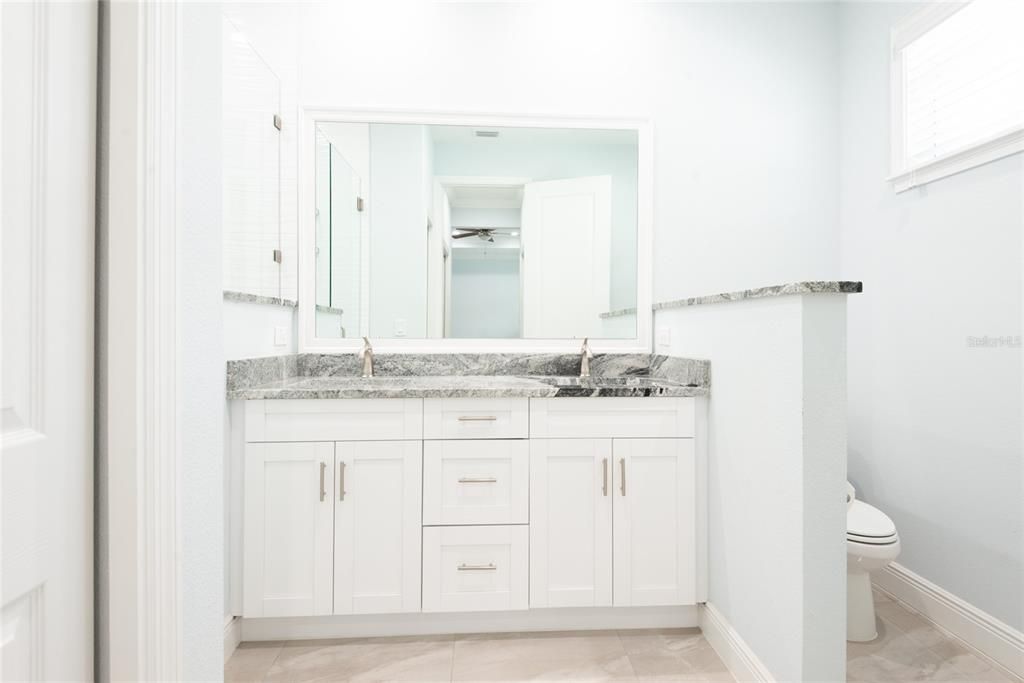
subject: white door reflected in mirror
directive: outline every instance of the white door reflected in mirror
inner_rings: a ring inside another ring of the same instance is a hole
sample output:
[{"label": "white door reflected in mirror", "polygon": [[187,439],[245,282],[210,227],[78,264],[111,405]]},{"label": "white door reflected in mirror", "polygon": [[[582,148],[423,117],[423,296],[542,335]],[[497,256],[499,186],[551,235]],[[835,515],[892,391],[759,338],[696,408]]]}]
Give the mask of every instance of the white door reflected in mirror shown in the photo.
[{"label": "white door reflected in mirror", "polygon": [[315,338],[324,339],[369,337],[383,339],[637,339],[639,134],[637,129],[543,128],[313,120],[314,201],[299,210],[314,212],[313,271],[303,276],[316,280],[311,290],[315,295]]}]

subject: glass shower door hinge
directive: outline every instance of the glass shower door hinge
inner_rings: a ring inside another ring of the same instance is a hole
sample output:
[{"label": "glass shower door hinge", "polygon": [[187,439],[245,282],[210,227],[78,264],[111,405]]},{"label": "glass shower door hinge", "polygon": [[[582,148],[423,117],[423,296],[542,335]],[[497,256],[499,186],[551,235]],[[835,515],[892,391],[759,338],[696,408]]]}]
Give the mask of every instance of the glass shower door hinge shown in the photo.
[{"label": "glass shower door hinge", "polygon": [[356,210],[361,213],[364,209],[364,202],[362,197],[356,197]]},{"label": "glass shower door hinge", "polygon": [[273,259],[275,263],[281,264],[283,259],[282,250],[280,249],[273,249]]},{"label": "glass shower door hinge", "polygon": [[281,116],[277,114],[274,114],[273,119],[273,125],[279,132],[282,128],[283,122]]}]

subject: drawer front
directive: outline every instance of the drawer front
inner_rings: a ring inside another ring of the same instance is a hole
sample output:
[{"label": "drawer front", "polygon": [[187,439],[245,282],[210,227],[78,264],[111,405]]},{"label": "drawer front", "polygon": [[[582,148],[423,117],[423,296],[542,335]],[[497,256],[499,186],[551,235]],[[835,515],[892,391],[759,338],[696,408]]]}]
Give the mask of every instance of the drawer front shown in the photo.
[{"label": "drawer front", "polygon": [[425,527],[423,531],[423,612],[454,612],[515,610],[528,608],[528,525],[512,526],[442,527]]},{"label": "drawer front", "polygon": [[508,524],[524,524],[528,522],[529,456],[529,442],[525,440],[444,440],[426,442],[424,446],[423,525]]},{"label": "drawer front", "polygon": [[670,397],[610,398],[544,398],[530,400],[530,426],[531,438],[651,438],[655,437],[676,438],[695,437],[695,419],[696,399]]},{"label": "drawer front", "polygon": [[292,400],[255,400],[246,402],[245,432],[247,442],[273,442],[395,440],[417,440],[422,438],[422,399],[296,399]]},{"label": "drawer front", "polygon": [[527,438],[529,434],[529,399],[460,399],[425,399],[423,415],[424,439],[477,439],[500,438]]}]

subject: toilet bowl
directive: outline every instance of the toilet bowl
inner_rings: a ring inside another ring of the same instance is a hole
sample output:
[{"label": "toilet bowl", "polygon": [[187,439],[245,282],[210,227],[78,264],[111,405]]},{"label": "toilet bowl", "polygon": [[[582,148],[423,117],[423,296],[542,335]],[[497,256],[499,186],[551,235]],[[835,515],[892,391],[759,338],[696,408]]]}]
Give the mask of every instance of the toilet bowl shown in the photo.
[{"label": "toilet bowl", "polygon": [[871,589],[870,572],[883,569],[900,554],[900,541],[892,520],[877,508],[856,499],[856,490],[848,482],[847,492],[847,640],[857,642],[871,641],[877,637],[873,596]]}]

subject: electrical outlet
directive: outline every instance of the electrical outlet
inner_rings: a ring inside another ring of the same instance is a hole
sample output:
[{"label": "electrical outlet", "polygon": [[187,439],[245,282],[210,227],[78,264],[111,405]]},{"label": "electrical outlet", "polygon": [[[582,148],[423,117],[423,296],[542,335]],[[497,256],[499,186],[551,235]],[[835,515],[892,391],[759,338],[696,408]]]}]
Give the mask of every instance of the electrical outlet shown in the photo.
[{"label": "electrical outlet", "polygon": [[394,319],[394,336],[397,337],[404,338],[407,334],[407,326],[406,319]]},{"label": "electrical outlet", "polygon": [[286,346],[288,343],[288,328],[284,326],[278,326],[274,328],[274,342],[275,346]]},{"label": "electrical outlet", "polygon": [[661,327],[657,329],[656,340],[656,345],[659,347],[669,347],[671,344],[671,328],[667,327]]}]

